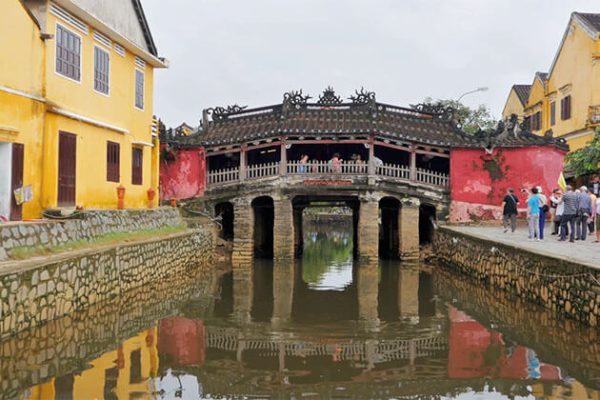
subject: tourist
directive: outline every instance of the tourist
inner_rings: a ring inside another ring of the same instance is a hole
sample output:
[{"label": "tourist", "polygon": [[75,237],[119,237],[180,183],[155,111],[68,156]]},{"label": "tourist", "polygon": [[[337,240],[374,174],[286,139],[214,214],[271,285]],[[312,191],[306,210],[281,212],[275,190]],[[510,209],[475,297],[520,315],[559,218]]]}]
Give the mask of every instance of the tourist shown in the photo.
[{"label": "tourist", "polygon": [[564,209],[564,205],[561,201],[562,193],[561,189],[555,188],[550,198],[550,207],[552,216],[553,226],[553,230],[552,235],[559,235],[560,222]]},{"label": "tourist", "polygon": [[537,185],[538,194],[540,201],[540,206],[539,229],[539,239],[542,240],[544,239],[544,231],[547,213],[549,209],[547,197],[543,194],[542,187]]},{"label": "tourist", "polygon": [[576,235],[575,240],[581,240],[585,241],[587,237],[587,229],[588,231],[587,223],[592,211],[592,205],[590,196],[588,194],[588,190],[586,186],[582,186],[579,193],[577,193],[578,205],[576,220],[575,219],[576,227]]},{"label": "tourist", "polygon": [[591,193],[592,193],[598,197],[599,195],[600,197],[600,176],[596,175],[594,175],[591,182],[590,183],[590,189]]},{"label": "tourist", "polygon": [[502,207],[503,205],[503,218],[504,234],[508,231],[509,220],[510,222],[511,232],[514,233],[516,229],[518,211],[517,206],[519,202],[518,198],[514,194],[514,190],[511,188],[509,188],[506,195],[503,200]]},{"label": "tourist", "polygon": [[595,243],[596,243],[600,242],[600,196],[597,196],[595,204],[595,214],[596,212],[595,221],[595,228],[596,238]]},{"label": "tourist", "polygon": [[340,157],[339,153],[334,153],[330,161],[330,165],[333,172],[336,173],[341,173],[342,160]]},{"label": "tourist", "polygon": [[302,154],[299,160],[298,173],[306,173],[307,171],[307,165],[309,161],[309,156],[306,154]]},{"label": "tourist", "polygon": [[527,202],[527,215],[529,230],[529,240],[539,240],[539,233],[540,203],[540,199],[537,187],[533,187],[531,190],[531,195]]},{"label": "tourist", "polygon": [[577,215],[578,205],[578,194],[574,192],[571,186],[567,184],[566,191],[562,197],[561,196],[560,204],[563,204],[563,213],[561,218],[560,241],[566,241],[567,223],[570,227],[570,237],[569,241],[574,243],[575,226],[575,219]]},{"label": "tourist", "polygon": [[594,233],[595,229],[596,209],[595,204],[596,206],[596,201],[598,197],[592,192],[590,191],[588,194],[590,197],[592,207],[591,208],[591,215],[587,225],[589,229],[589,235],[591,235]]}]

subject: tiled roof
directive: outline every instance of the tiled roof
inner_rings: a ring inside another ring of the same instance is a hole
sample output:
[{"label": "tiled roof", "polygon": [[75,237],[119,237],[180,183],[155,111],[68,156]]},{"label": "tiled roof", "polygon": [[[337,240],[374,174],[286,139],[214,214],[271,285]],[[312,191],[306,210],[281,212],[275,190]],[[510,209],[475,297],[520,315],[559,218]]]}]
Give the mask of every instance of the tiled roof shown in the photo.
[{"label": "tiled roof", "polygon": [[203,130],[190,137],[186,144],[193,144],[207,146],[242,143],[259,139],[281,136],[306,136],[327,138],[343,136],[344,137],[373,134],[394,139],[442,146],[467,145],[473,141],[472,137],[455,128],[452,122],[432,115],[377,103],[377,110],[347,105],[320,107],[305,107],[283,112],[281,105],[270,107],[270,111],[253,114],[254,110],[246,110],[237,117],[230,117],[224,120],[209,123]]},{"label": "tiled roof", "polygon": [[513,88],[522,105],[525,106],[527,102],[532,85],[514,84]]},{"label": "tiled roof", "polygon": [[[317,138],[328,139],[349,139],[368,136],[375,136],[384,140],[437,146],[449,148],[456,147],[479,147],[492,145],[496,147],[518,147],[530,145],[554,145],[564,148],[564,144],[554,139],[541,137],[528,132],[510,133],[502,128],[492,132],[481,132],[476,135],[470,135],[461,130],[451,118],[452,114],[451,110],[432,109],[431,107],[404,108],[375,102],[374,97],[363,102],[341,103],[326,105],[315,103],[293,103],[286,99],[282,104],[251,109],[233,106],[226,110],[222,108],[211,109],[212,121],[207,118],[197,131],[188,136],[180,136],[170,139],[169,143],[184,147],[220,147],[273,139],[283,137],[301,139]],[[205,110],[205,116],[209,116],[209,110]],[[524,87],[529,85],[514,85]]]},{"label": "tiled roof", "polygon": [[600,33],[600,14],[596,13],[584,13],[574,12],[573,14],[576,16],[580,17],[587,26],[592,29],[596,31],[596,33]]}]

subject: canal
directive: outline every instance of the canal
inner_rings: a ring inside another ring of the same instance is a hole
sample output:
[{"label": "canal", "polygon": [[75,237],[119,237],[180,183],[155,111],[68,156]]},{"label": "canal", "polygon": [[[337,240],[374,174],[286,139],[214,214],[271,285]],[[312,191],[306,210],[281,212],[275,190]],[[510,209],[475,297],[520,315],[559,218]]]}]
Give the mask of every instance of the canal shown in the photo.
[{"label": "canal", "polygon": [[480,398],[574,398],[600,398],[600,349],[596,331],[553,316],[549,311],[465,279],[432,264],[401,264],[396,261],[382,261],[377,265],[360,265],[353,259],[352,224],[305,223],[303,257],[294,265],[258,260],[248,267],[200,271],[199,276],[183,277],[137,290],[110,304],[102,304],[7,339],[1,343],[1,399],[110,399],[293,398],[297,399]]}]

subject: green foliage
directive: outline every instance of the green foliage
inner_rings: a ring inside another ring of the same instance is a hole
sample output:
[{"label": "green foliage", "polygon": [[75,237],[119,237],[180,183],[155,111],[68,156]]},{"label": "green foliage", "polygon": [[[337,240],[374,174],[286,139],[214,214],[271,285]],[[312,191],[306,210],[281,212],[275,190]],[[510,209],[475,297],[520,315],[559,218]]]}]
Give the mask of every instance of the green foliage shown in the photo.
[{"label": "green foliage", "polygon": [[568,153],[565,159],[568,169],[575,171],[576,175],[584,175],[596,172],[600,164],[600,128],[596,128],[596,132],[593,139],[584,147],[575,151]]},{"label": "green foliage", "polygon": [[481,104],[476,108],[471,108],[456,100],[448,99],[443,100],[439,99],[435,100],[429,97],[424,99],[424,103],[436,106],[450,107],[455,110],[455,119],[459,122],[466,133],[473,134],[481,128],[483,130],[495,129],[497,122],[493,117],[489,108],[485,105]]},{"label": "green foliage", "polygon": [[322,236],[313,243],[310,239],[310,234],[305,237],[305,242],[302,260],[303,264],[303,278],[306,283],[317,283],[323,274],[336,265],[352,259],[352,253],[353,245],[352,240],[345,241],[341,238],[332,235]]}]

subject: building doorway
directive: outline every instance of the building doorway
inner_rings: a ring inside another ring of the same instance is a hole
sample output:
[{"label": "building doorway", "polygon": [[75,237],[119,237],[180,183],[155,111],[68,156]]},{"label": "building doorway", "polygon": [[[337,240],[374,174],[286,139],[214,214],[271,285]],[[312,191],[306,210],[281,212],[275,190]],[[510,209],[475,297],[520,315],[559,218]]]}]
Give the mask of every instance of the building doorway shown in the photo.
[{"label": "building doorway", "polygon": [[59,158],[58,181],[58,207],[70,207],[75,205],[76,185],[76,135],[69,133],[59,132]]}]

